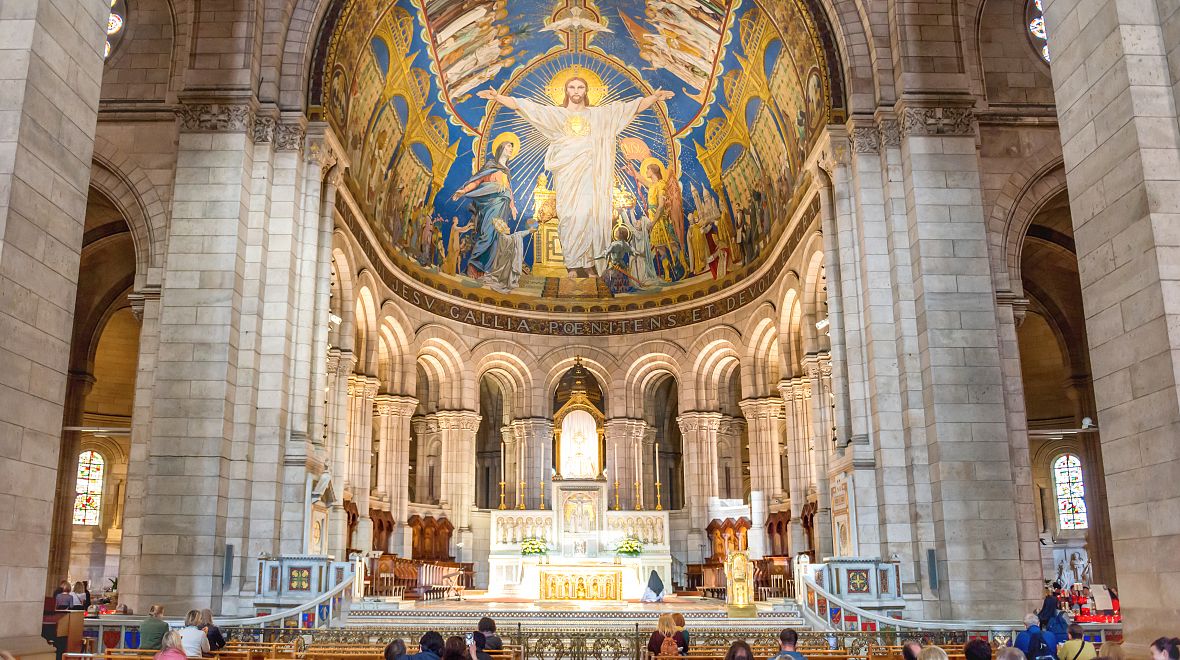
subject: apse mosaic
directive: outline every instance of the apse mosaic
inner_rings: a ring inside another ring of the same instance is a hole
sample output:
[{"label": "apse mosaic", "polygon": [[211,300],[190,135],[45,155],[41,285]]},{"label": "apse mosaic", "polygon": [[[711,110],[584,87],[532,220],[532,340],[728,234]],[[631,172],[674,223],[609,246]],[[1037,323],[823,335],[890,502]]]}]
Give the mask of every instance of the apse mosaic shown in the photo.
[{"label": "apse mosaic", "polygon": [[538,300],[602,302],[596,309],[622,309],[645,300],[685,300],[724,288],[757,268],[773,251],[804,191],[803,162],[832,113],[833,91],[822,36],[801,0],[766,3],[750,0],[345,0],[322,52],[323,79],[316,84],[324,115],[341,137],[350,159],[348,189],[392,262],[415,279],[443,290],[510,307],[533,308]]}]

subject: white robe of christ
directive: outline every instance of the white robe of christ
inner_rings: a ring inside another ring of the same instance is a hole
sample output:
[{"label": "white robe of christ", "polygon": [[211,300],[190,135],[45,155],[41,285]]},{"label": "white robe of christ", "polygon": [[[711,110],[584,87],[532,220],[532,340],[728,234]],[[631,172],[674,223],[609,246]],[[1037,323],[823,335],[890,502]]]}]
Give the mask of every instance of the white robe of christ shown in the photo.
[{"label": "white robe of christ", "polygon": [[564,107],[545,105],[526,99],[517,99],[517,113],[539,131],[549,142],[543,166],[552,173],[558,220],[558,233],[566,269],[596,266],[600,274],[604,272],[602,257],[611,241],[612,215],[612,197],[618,136],[638,114],[642,98],[574,111]]}]

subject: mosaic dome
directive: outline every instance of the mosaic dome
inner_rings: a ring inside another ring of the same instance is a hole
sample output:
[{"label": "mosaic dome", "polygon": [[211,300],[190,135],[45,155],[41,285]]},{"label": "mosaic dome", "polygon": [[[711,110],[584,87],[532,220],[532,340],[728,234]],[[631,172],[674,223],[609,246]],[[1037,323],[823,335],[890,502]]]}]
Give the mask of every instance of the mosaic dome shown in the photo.
[{"label": "mosaic dome", "polygon": [[311,83],[314,106],[340,137],[351,163],[346,178],[351,204],[338,204],[349,223],[364,224],[378,249],[416,291],[433,289],[448,298],[522,311],[588,313],[651,309],[720,294],[755,271],[775,253],[805,188],[804,162],[822,127],[840,110],[840,86],[829,65],[829,37],[804,1],[704,0],[344,0],[329,18],[330,29],[316,56],[321,76]]}]

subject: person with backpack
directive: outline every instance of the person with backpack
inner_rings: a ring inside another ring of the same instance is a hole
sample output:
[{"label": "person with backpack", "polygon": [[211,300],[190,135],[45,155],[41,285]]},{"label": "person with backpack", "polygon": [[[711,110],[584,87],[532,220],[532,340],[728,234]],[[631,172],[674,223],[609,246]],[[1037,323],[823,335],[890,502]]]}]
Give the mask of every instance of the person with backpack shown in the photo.
[{"label": "person with backpack", "polygon": [[1094,644],[1084,639],[1084,631],[1081,626],[1075,623],[1068,626],[1068,640],[1058,649],[1058,656],[1060,660],[1091,660],[1097,656],[1097,649]]},{"label": "person with backpack", "polygon": [[1023,619],[1028,629],[1018,634],[1013,645],[1024,653],[1028,660],[1048,659],[1057,660],[1057,655],[1056,651],[1057,641],[1053,634],[1040,628],[1039,617],[1035,614],[1029,614]]},{"label": "person with backpack", "polygon": [[649,638],[648,649],[650,653],[663,656],[674,655],[683,655],[687,650],[687,644],[682,632],[677,631],[672,614],[664,613],[659,616],[656,629]]}]

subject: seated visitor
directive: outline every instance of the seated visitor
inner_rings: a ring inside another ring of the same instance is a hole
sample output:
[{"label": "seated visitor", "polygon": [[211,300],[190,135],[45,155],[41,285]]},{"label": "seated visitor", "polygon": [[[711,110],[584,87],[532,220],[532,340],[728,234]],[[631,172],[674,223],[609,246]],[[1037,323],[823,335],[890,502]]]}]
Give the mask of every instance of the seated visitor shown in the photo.
[{"label": "seated visitor", "polygon": [[1107,641],[1102,644],[1098,651],[1098,658],[1101,660],[1126,660],[1126,653],[1121,642]]},{"label": "seated visitor", "polygon": [[1017,635],[1014,646],[1022,651],[1029,660],[1036,660],[1040,658],[1056,658],[1056,649],[1057,641],[1051,632],[1041,630],[1039,626],[1039,617],[1035,614],[1029,614],[1024,619],[1027,629]]},{"label": "seated visitor", "polygon": [[161,649],[162,638],[170,629],[169,625],[163,620],[164,608],[162,604],[152,604],[149,608],[149,614],[139,626],[140,642],[139,649],[157,650]]},{"label": "seated visitor", "polygon": [[682,634],[677,632],[674,620],[671,614],[665,613],[659,616],[656,629],[651,635],[647,647],[650,653],[660,655],[669,655],[684,654],[687,645]]},{"label": "seated visitor", "polygon": [[439,660],[442,656],[444,645],[444,641],[441,635],[435,631],[428,631],[421,636],[419,643],[419,652],[408,657],[408,660]]},{"label": "seated visitor", "polygon": [[73,591],[71,595],[72,601],[68,609],[73,610],[87,610],[90,606],[90,595],[84,583],[80,581],[74,583]]},{"label": "seated visitor", "polygon": [[472,634],[472,646],[474,650],[474,656],[475,660],[492,660],[491,656],[486,651],[486,636],[481,632],[477,631]]},{"label": "seated visitor", "polygon": [[922,649],[921,643],[912,639],[907,639],[902,644],[902,652],[903,660],[917,660],[918,655]]},{"label": "seated visitor", "polygon": [[779,634],[780,652],[771,658],[771,660],[806,660],[804,655],[797,651],[798,636],[797,632],[789,628],[785,628]]},{"label": "seated visitor", "polygon": [[724,660],[754,660],[754,655],[750,646],[744,640],[739,640],[732,643],[725,656]]},{"label": "seated visitor", "polygon": [[483,633],[485,637],[487,650],[497,651],[502,650],[503,646],[501,638],[496,635],[496,625],[493,619],[485,616],[480,619],[477,625],[477,631]]},{"label": "seated visitor", "polygon": [[383,652],[383,656],[384,660],[403,660],[407,657],[405,641],[399,639],[394,639],[386,646]]},{"label": "seated visitor", "polygon": [[1180,660],[1180,638],[1171,638],[1161,637],[1153,642],[1150,649],[1152,660]]},{"label": "seated visitor", "polygon": [[980,639],[973,639],[964,644],[963,651],[966,660],[992,660],[992,647],[987,641]]},{"label": "seated visitor", "polygon": [[949,660],[945,650],[938,646],[930,645],[922,648],[918,655],[918,660]]},{"label": "seated visitor", "polygon": [[469,660],[470,656],[468,645],[463,637],[455,635],[448,638],[444,645],[442,660]]},{"label": "seated visitor", "polygon": [[153,660],[186,660],[187,657],[183,649],[181,636],[178,632],[169,630],[163,636],[159,644],[160,651],[153,656]]},{"label": "seated visitor", "polygon": [[672,614],[674,624],[675,624],[677,632],[681,635],[684,643],[684,648],[686,653],[690,645],[690,639],[688,631],[686,629],[686,620],[682,613],[677,612]]},{"label": "seated visitor", "polygon": [[1097,650],[1094,644],[1084,639],[1084,631],[1081,626],[1075,623],[1068,626],[1068,641],[1061,645],[1057,652],[1059,660],[1091,660],[1097,656]]},{"label": "seated visitor", "polygon": [[201,622],[201,613],[197,610],[190,610],[186,615],[184,627],[179,632],[181,638],[183,650],[188,657],[201,657],[210,653],[210,645],[206,634],[199,626]]},{"label": "seated visitor", "polygon": [[1027,660],[1023,652],[1016,648],[1007,646],[996,649],[995,660]]},{"label": "seated visitor", "polygon": [[199,627],[205,632],[209,641],[210,651],[216,651],[220,650],[225,646],[226,642],[218,626],[214,625],[212,611],[204,608],[201,612],[201,621]]}]

